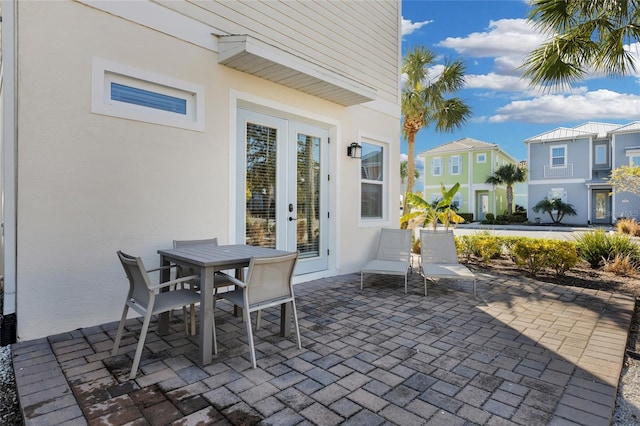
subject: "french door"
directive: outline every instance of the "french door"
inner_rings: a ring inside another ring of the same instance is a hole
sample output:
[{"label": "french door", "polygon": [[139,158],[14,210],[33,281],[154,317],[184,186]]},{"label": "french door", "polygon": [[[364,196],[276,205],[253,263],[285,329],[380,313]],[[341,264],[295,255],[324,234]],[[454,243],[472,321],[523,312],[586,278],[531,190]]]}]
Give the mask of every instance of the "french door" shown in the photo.
[{"label": "french door", "polygon": [[248,244],[300,252],[296,274],[303,274],[327,269],[328,265],[328,151],[328,130],[316,126],[242,109],[238,109],[238,148],[236,177],[238,182],[237,229],[238,239]]}]

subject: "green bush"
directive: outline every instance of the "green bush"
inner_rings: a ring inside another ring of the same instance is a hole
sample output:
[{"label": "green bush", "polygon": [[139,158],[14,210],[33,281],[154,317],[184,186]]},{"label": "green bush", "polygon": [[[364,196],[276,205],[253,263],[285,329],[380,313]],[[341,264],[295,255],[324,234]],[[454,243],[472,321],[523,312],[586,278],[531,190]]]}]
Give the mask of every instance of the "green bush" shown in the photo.
[{"label": "green bush", "polygon": [[517,265],[525,268],[532,277],[535,277],[540,270],[545,266],[548,256],[546,241],[542,239],[530,238],[523,237],[514,243],[511,248],[511,254],[514,261]]},{"label": "green bush", "polygon": [[545,264],[556,271],[556,275],[564,275],[566,271],[572,268],[578,264],[579,260],[577,249],[575,243],[570,241],[554,240],[545,240],[547,256]]},{"label": "green bush", "polygon": [[473,256],[480,258],[487,264],[492,259],[498,258],[502,252],[502,244],[499,237],[492,235],[486,232],[471,235],[467,235],[460,237],[460,254],[468,260]]},{"label": "green bush", "polygon": [[595,231],[582,234],[576,237],[576,246],[580,257],[584,259],[590,264],[591,268],[596,269],[602,265],[612,261],[618,256],[629,256],[633,263],[640,265],[640,246],[634,243],[628,235],[619,233],[611,234],[607,234],[604,230],[600,229]]},{"label": "green bush", "polygon": [[470,223],[473,222],[473,213],[458,213],[458,215],[464,218],[466,223]]},{"label": "green bush", "polygon": [[495,219],[495,215],[492,213],[488,213],[485,215],[485,219],[490,222],[493,222]]}]

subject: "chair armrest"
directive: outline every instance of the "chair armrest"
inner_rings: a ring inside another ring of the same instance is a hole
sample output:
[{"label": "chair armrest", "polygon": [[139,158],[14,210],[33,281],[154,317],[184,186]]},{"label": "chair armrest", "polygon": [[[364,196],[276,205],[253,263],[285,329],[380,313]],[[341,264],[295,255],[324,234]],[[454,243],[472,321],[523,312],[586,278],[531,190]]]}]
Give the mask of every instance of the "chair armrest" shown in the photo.
[{"label": "chair armrest", "polygon": [[241,281],[236,278],[229,275],[225,274],[231,283],[242,288],[247,287],[246,283],[245,283]]},{"label": "chair armrest", "polygon": [[168,281],[159,284],[154,286],[150,287],[150,290],[154,290],[159,289],[177,284],[184,282],[193,280],[200,277],[198,276],[200,275],[191,275],[189,276],[183,277]]},{"label": "chair armrest", "polygon": [[147,270],[146,272],[148,273],[151,272],[173,268],[178,266],[179,265],[172,264],[170,265],[163,266],[156,268]]}]

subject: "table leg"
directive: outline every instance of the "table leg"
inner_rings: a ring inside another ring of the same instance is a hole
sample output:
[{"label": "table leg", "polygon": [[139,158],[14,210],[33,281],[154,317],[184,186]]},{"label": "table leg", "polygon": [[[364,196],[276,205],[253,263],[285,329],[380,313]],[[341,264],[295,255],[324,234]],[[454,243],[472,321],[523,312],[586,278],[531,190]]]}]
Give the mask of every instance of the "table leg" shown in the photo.
[{"label": "table leg", "polygon": [[207,268],[203,267],[201,270],[200,313],[199,323],[200,329],[199,339],[200,361],[203,366],[212,362],[213,342],[213,300],[214,278],[214,272],[213,268]]},{"label": "table leg", "polygon": [[[169,312],[164,312],[159,315],[158,324],[158,335],[164,335],[168,334],[169,330],[169,319],[170,315]],[[160,283],[165,282],[170,280],[170,268],[165,268],[160,270]],[[165,267],[170,265],[170,262],[161,255],[160,266]],[[169,291],[168,287],[161,290],[162,291]]]},{"label": "table leg", "polygon": [[[236,268],[235,273],[235,278],[239,280],[244,282],[244,268]],[[240,317],[244,318],[242,314],[242,308],[237,306],[238,305],[234,305],[234,316],[236,317]]]},{"label": "table leg", "polygon": [[281,305],[280,331],[280,335],[283,337],[287,337],[290,336],[291,330],[292,306],[292,302],[288,302]]}]

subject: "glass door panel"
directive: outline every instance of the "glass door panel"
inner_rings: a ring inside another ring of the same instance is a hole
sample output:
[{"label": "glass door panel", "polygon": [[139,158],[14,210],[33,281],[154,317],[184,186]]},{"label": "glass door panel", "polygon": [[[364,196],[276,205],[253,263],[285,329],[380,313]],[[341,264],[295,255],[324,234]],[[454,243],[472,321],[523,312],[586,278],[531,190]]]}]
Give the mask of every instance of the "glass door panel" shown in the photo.
[{"label": "glass door panel", "polygon": [[302,259],[319,256],[320,250],[321,221],[319,216],[320,212],[320,150],[321,138],[298,133],[297,138],[297,216],[296,245]]}]

